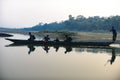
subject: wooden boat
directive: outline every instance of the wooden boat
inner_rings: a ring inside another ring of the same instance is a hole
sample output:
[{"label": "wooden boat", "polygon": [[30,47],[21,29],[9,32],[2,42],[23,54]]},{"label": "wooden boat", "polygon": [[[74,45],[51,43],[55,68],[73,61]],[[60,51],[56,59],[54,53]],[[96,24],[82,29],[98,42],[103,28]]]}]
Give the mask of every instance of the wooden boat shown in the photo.
[{"label": "wooden boat", "polygon": [[35,41],[24,40],[16,39],[10,39],[6,38],[6,40],[12,41],[13,43],[21,45],[29,45],[30,44],[35,45],[46,46],[44,45],[51,46],[56,46],[54,45],[63,46],[108,46],[114,42],[91,42],[93,41],[89,42],[85,41],[73,42],[66,42],[62,41],[58,42],[50,41],[49,42],[39,41],[35,40]]}]

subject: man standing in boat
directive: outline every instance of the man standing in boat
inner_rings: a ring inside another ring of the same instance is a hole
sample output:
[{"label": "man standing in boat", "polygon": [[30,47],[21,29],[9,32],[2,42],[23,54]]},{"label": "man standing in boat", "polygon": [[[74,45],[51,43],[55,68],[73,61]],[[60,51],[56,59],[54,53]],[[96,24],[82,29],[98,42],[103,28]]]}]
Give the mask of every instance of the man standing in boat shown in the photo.
[{"label": "man standing in boat", "polygon": [[117,37],[117,32],[114,28],[114,27],[113,25],[111,30],[110,30],[113,34],[112,38],[113,42],[115,42]]},{"label": "man standing in boat", "polygon": [[29,36],[30,36],[28,40],[30,41],[34,41],[35,40],[35,36],[30,33],[32,32],[29,32]]}]

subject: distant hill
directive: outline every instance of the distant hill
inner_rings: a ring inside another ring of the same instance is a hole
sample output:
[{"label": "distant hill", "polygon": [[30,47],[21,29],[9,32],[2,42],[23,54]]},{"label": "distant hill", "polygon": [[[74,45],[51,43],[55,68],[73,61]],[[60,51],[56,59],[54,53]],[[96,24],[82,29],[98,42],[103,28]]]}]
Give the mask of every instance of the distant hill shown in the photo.
[{"label": "distant hill", "polygon": [[10,32],[15,32],[16,33],[17,32],[26,31],[26,30],[14,28],[6,28],[0,27],[0,33],[3,32],[9,33]]},{"label": "distant hill", "polygon": [[10,28],[4,28],[0,27],[0,30],[5,30]]},{"label": "distant hill", "polygon": [[19,29],[11,28],[6,28],[0,27],[0,31],[8,31],[6,30],[10,31],[13,30],[17,30]]},{"label": "distant hill", "polygon": [[87,18],[81,15],[80,15],[76,17],[72,17],[72,15],[69,15],[69,19],[58,23],[59,22],[54,22],[47,24],[48,23],[42,24],[41,23],[30,28],[25,28],[22,30],[36,30],[34,31],[43,30],[63,30],[78,31],[87,31],[91,32],[95,31],[93,32],[97,31],[95,32],[100,31],[104,31],[102,32],[109,31],[113,25],[119,33],[120,31],[120,16],[115,16],[105,17],[101,17],[97,16],[89,17]]},{"label": "distant hill", "polygon": [[[78,31],[93,32],[109,32],[109,31],[113,25],[117,31],[120,32],[120,16],[116,15],[117,16],[102,17],[97,16],[89,17],[87,18],[81,15],[80,15],[76,17],[71,16],[73,15],[69,15],[69,19],[64,21],[62,21],[58,23],[59,22],[54,22],[47,24],[49,23],[43,23],[45,24],[39,23],[39,24],[29,28],[25,28],[17,29],[17,30],[32,31],[34,30],[35,31],[51,30],[57,30],[55,31],[60,30],[65,30],[74,31]],[[0,30],[3,29],[5,28],[0,28]],[[12,30],[14,30],[13,28]]]}]

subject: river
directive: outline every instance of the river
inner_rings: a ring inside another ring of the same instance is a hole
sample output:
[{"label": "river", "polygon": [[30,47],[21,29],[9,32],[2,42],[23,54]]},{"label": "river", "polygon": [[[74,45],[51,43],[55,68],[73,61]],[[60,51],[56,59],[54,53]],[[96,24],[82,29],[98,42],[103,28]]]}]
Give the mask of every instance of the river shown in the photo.
[{"label": "river", "polygon": [[[113,48],[111,47],[107,48],[87,47],[61,47],[53,46],[55,47],[43,46],[30,46],[32,45],[24,46],[8,46],[13,43],[4,39],[6,38],[2,37],[0,39],[0,80],[120,80],[120,48]],[[27,35],[13,34],[15,36],[10,38],[23,39],[27,39],[28,37]]]}]

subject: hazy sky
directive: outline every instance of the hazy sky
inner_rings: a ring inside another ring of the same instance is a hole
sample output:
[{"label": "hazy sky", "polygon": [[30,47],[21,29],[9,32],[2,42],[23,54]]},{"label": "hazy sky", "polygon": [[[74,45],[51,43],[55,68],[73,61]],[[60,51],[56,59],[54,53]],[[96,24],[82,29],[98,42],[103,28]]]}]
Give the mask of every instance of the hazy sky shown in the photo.
[{"label": "hazy sky", "polygon": [[86,17],[91,16],[107,16],[116,15],[120,15],[120,0],[0,0],[0,27],[13,27],[17,28],[24,27],[30,27],[35,25],[39,23],[40,22],[46,23],[55,22],[55,21],[60,22],[60,21],[68,19],[68,15],[70,14],[74,16],[75,17],[79,15],[82,15]]}]

